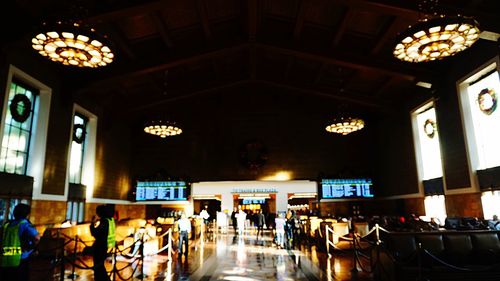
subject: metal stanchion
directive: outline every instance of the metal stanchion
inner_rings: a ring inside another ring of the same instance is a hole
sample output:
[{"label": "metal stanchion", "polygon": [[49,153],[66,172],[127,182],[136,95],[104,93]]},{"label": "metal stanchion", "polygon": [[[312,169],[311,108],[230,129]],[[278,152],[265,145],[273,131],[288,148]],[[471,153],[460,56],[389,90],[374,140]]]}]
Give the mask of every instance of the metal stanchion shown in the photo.
[{"label": "metal stanchion", "polygon": [[422,244],[420,243],[418,243],[417,255],[418,273],[418,281],[422,281],[423,280],[422,269]]},{"label": "metal stanchion", "polygon": [[142,280],[148,277],[144,274],[144,237],[145,233],[143,233],[141,237],[141,242],[139,250],[140,251],[141,259],[141,263],[140,274],[135,278],[139,278],[141,280]]},{"label": "metal stanchion", "polygon": [[117,247],[115,243],[115,247],[113,249],[113,262],[112,277],[112,281],[116,281],[117,267]]},{"label": "metal stanchion", "polygon": [[329,226],[327,225],[325,226],[326,238],[326,248],[329,259],[331,256],[329,249],[329,245],[330,247],[329,242],[330,242],[329,239]]},{"label": "metal stanchion", "polygon": [[171,227],[168,231],[167,238],[168,236],[168,262],[171,262],[172,260],[172,229]]},{"label": "metal stanchion", "polygon": [[354,232],[355,231],[352,231],[353,237],[352,243],[353,255],[353,265],[351,271],[352,274],[356,274],[358,273],[357,264],[357,259],[356,242],[356,236]]},{"label": "metal stanchion", "polygon": [[203,247],[204,243],[204,240],[205,236],[204,232],[206,227],[204,222],[202,222],[201,225],[200,238],[201,244]]},{"label": "metal stanchion", "polygon": [[72,273],[67,276],[67,278],[72,279],[72,280],[78,277],[78,276],[75,272],[75,267],[74,263],[76,260],[77,253],[78,235],[75,235],[74,240],[74,245],[73,258],[72,269]]},{"label": "metal stanchion", "polygon": [[61,259],[60,276],[60,281],[64,281],[65,277],[65,264],[64,251],[64,247],[63,249],[63,253]]}]

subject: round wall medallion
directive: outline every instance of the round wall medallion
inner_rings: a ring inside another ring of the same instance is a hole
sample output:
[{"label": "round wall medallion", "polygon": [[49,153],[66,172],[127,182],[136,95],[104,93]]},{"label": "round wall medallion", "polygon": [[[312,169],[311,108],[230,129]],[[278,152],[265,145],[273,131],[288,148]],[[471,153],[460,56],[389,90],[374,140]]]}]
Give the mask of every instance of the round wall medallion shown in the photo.
[{"label": "round wall medallion", "polygon": [[424,124],[424,128],[423,128],[425,133],[428,137],[432,139],[435,135],[436,130],[436,126],[435,121],[434,121],[431,119],[427,119]]},{"label": "round wall medallion", "polygon": [[30,100],[26,95],[20,94],[16,94],[11,101],[9,108],[13,119],[18,122],[21,123],[25,122],[29,117],[31,112],[31,105],[32,105]]},{"label": "round wall medallion", "polygon": [[493,89],[485,88],[479,93],[477,100],[479,107],[480,110],[484,113],[488,115],[490,115],[496,110],[497,104],[496,94],[494,90]]}]

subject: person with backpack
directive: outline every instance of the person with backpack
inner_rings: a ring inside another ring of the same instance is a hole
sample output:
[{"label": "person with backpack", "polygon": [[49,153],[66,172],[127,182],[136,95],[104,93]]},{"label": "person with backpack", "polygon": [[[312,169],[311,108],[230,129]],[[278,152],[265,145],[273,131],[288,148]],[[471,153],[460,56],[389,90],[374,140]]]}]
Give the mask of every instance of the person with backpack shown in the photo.
[{"label": "person with backpack", "polygon": [[2,229],[0,255],[0,280],[26,281],[29,280],[29,268],[30,258],[34,252],[35,246],[40,242],[40,236],[38,232],[29,221],[28,219],[31,209],[29,205],[20,203],[14,209],[14,220],[9,221],[3,225]]}]

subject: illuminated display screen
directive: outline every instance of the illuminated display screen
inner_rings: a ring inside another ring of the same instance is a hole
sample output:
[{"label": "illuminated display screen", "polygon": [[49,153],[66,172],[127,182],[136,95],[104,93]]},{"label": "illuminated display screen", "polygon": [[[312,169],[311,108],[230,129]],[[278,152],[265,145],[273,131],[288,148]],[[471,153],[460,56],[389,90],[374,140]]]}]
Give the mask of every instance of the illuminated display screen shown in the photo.
[{"label": "illuminated display screen", "polygon": [[243,199],[242,202],[243,205],[254,204],[265,204],[266,200],[264,199]]},{"label": "illuminated display screen", "polygon": [[322,194],[322,199],[337,199],[360,198],[374,198],[373,187],[371,179],[323,179],[321,182],[320,187]]},{"label": "illuminated display screen", "polygon": [[187,200],[188,192],[188,187],[186,182],[182,181],[143,181],[145,182],[138,181],[136,188],[136,201],[147,201],[151,200],[160,201],[178,201]]}]

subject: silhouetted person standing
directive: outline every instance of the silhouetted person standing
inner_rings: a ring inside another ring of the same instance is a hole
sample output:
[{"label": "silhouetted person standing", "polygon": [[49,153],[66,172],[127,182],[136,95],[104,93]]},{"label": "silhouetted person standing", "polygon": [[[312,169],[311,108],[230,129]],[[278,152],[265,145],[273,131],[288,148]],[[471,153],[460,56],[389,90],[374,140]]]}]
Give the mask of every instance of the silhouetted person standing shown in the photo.
[{"label": "silhouetted person standing", "polygon": [[257,238],[259,237],[259,233],[262,237],[263,235],[263,227],[265,223],[265,217],[261,210],[260,209],[256,216],[257,234]]},{"label": "silhouetted person standing", "polygon": [[29,280],[29,265],[30,257],[40,239],[38,232],[28,220],[27,218],[31,210],[30,205],[20,203],[14,209],[14,220],[5,223],[2,228],[2,234],[0,258],[0,280],[19,281],[25,281]]},{"label": "silhouetted person standing", "polygon": [[236,232],[237,226],[237,216],[238,210],[235,206],[234,209],[231,215],[231,218],[233,229],[235,233],[236,236],[237,232],[237,230]]},{"label": "silhouetted person standing", "polygon": [[90,230],[95,239],[93,246],[94,274],[95,281],[109,281],[110,279],[106,271],[105,265],[105,261],[107,256],[108,248],[113,248],[115,243],[115,224],[114,220],[109,213],[105,205],[99,205],[96,209],[96,213],[99,218],[97,221],[95,216],[93,217],[92,222],[90,226]]}]

